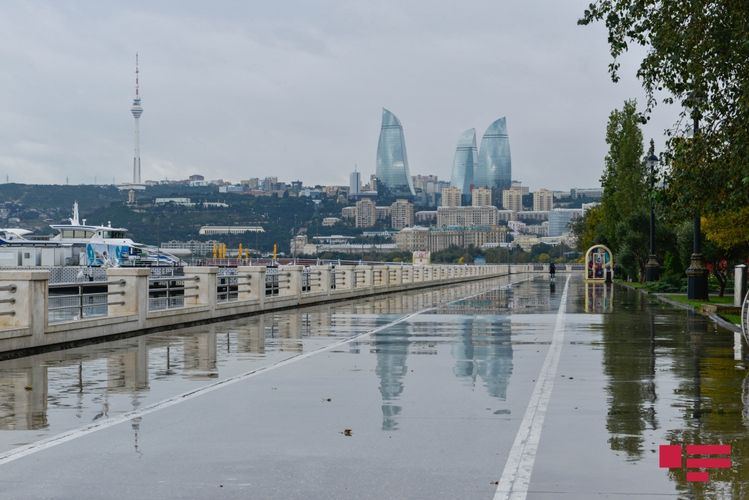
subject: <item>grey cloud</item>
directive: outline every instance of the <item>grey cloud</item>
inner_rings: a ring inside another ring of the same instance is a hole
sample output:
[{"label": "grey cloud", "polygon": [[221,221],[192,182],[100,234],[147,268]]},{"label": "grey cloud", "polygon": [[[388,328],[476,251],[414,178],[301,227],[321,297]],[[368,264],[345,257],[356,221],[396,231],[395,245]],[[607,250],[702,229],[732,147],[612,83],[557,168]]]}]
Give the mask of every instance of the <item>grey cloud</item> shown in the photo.
[{"label": "grey cloud", "polygon": [[[196,2],[7,2],[0,23],[0,90],[8,102],[0,112],[0,176],[23,182],[93,182],[93,178],[127,180],[132,151],[132,120],[129,109],[133,86],[133,55],[141,52],[144,115],[141,121],[144,178],[181,178],[188,172],[232,179],[271,175],[314,183],[344,183],[355,162],[365,175],[373,173],[381,106],[391,108],[403,121],[412,173],[435,173],[447,179],[458,133],[473,126],[479,134],[498,116],[507,116],[513,156],[513,176],[535,187],[562,188],[597,184],[606,147],[603,139],[607,114],[626,98],[643,96],[637,81],[629,76],[616,86],[608,80],[605,34],[600,27],[580,28],[574,23],[588,2],[512,1],[441,2],[388,0],[380,2]],[[645,132],[658,138],[673,119],[673,110],[661,110]]]}]

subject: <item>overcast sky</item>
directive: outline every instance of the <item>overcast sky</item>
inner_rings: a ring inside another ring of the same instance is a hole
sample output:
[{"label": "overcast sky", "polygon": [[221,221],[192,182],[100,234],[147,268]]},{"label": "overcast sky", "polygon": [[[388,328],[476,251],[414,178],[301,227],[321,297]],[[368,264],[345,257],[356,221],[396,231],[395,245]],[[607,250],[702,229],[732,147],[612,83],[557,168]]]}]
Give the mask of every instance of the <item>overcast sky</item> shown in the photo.
[{"label": "overcast sky", "polygon": [[[140,52],[143,113],[140,123],[143,179],[182,179],[193,173],[233,180],[274,175],[283,180],[301,179],[307,184],[346,184],[355,163],[366,178],[374,169],[382,106],[394,112],[404,125],[411,175],[433,173],[449,179],[456,140],[464,129],[475,127],[479,138],[494,119],[506,115],[511,144],[513,177],[532,187],[564,188],[598,186],[606,147],[604,138],[607,115],[627,98],[643,99],[640,85],[634,77],[636,57],[626,59],[621,83],[612,84],[606,70],[609,58],[603,26],[581,27],[575,24],[589,0],[496,0],[437,2],[431,0],[251,1],[90,1],[60,2],[4,1],[0,23],[0,95],[0,176],[15,182],[44,183],[105,183],[130,181],[133,146],[133,120],[129,110],[134,92],[134,53]],[[675,116],[662,109],[644,132],[658,140]]]}]

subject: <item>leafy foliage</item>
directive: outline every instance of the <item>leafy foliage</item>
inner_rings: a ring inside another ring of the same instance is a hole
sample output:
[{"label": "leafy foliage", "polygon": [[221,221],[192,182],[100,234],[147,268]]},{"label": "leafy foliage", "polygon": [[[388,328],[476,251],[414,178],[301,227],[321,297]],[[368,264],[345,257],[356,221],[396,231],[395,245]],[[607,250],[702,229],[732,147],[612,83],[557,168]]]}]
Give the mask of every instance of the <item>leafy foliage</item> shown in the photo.
[{"label": "leafy foliage", "polygon": [[[682,113],[682,118],[688,116],[700,124],[699,130],[691,140],[674,133],[668,142],[665,158],[671,168],[669,191],[672,209],[676,214],[719,213],[735,207],[749,205],[749,3],[745,0],[664,0],[657,2],[646,2],[639,0],[598,0],[588,6],[578,23],[585,25],[599,21],[606,25],[612,60],[609,71],[613,80],[618,82],[621,56],[634,44],[648,47],[648,52],[641,62],[637,74],[647,94],[647,113],[659,102],[681,104],[691,109]],[[686,123],[686,128],[692,128],[692,123]]]}]

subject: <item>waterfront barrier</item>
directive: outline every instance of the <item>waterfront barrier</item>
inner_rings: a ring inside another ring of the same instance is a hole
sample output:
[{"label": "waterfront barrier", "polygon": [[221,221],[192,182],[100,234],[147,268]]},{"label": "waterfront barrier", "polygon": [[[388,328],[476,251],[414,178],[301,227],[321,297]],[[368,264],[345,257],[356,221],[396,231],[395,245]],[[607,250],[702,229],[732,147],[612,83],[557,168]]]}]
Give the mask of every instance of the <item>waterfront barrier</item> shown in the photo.
[{"label": "waterfront barrier", "polygon": [[277,268],[260,266],[241,266],[234,268],[202,267],[167,268],[110,268],[106,270],[106,280],[50,284],[50,270],[24,270],[0,271],[0,357],[10,357],[15,355],[76,345],[94,339],[125,336],[220,320],[268,311],[450,284],[496,277],[514,273],[547,272],[547,268],[538,264],[510,265],[357,265],[337,266],[329,265],[306,266],[290,265]]}]

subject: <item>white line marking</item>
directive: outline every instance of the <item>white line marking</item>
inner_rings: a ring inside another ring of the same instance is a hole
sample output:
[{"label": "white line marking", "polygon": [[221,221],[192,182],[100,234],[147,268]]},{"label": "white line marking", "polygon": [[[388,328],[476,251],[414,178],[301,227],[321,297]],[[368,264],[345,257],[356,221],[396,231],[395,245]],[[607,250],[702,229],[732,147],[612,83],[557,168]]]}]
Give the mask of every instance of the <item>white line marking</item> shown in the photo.
[{"label": "white line marking", "polygon": [[568,275],[561,298],[551,343],[532,394],[509,455],[495,493],[494,500],[524,500],[527,495],[546,413],[553,388],[564,339],[565,327],[565,310],[570,277]]},{"label": "white line marking", "polygon": [[[60,433],[50,437],[0,453],[0,466],[35,453],[48,449],[84,436],[154,412],[187,401],[228,386],[303,360],[318,354],[332,350],[409,320],[414,317],[436,309],[442,305],[451,304],[479,296],[501,287],[484,290],[476,294],[433,306],[404,316],[396,320],[366,332],[333,343],[315,350],[296,355],[268,366],[262,367],[200,387],[195,389],[120,415],[112,418]],[[509,283],[515,284],[525,280]]]}]

